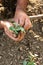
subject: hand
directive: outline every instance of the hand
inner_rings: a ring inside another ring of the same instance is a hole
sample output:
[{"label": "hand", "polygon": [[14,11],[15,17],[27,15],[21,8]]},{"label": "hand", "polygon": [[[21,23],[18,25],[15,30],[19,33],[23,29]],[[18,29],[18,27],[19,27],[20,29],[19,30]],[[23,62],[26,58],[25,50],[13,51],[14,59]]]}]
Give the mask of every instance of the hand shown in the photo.
[{"label": "hand", "polygon": [[15,41],[19,41],[18,42],[22,40],[24,36],[25,35],[21,32],[18,36],[17,38],[16,35],[11,32],[13,31],[9,30],[10,25],[11,26],[13,26],[10,22],[6,21],[2,22],[4,21],[1,21],[1,25],[2,25],[7,36],[8,36]]},{"label": "hand", "polygon": [[25,12],[19,9],[20,10],[16,10],[14,20],[15,22],[20,24],[20,25],[24,27],[25,30],[27,30],[31,28],[32,26],[32,25],[29,18]]},{"label": "hand", "polygon": [[[32,26],[32,25],[29,18],[26,14],[26,13],[21,10],[17,10],[15,13],[14,21],[19,24],[23,27],[24,27],[24,28],[27,32],[29,28],[30,29]],[[21,37],[19,38],[18,40],[20,40],[20,38],[21,38],[21,40],[23,39],[25,34],[23,33],[21,33]]]}]

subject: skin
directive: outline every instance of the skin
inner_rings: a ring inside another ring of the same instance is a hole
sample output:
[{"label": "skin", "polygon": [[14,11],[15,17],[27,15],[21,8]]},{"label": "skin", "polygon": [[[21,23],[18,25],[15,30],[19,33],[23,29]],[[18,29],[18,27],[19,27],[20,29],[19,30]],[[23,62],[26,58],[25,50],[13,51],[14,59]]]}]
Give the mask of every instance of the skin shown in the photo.
[{"label": "skin", "polygon": [[12,34],[12,31],[10,30],[9,29],[10,26],[13,26],[13,24],[7,21],[0,21],[0,25],[1,25],[0,29],[2,29],[3,28],[7,36],[8,36],[12,39],[17,42],[21,41],[24,37],[25,34],[22,32],[19,33],[17,38],[15,34]]},{"label": "skin", "polygon": [[28,30],[32,25],[27,14],[26,13],[26,9],[28,2],[28,0],[17,0],[17,5],[15,14],[14,18],[15,22],[19,23],[19,24],[25,28],[25,30]]},{"label": "skin", "polygon": [[[22,26],[23,26],[26,31],[32,27],[32,25],[29,18],[28,19],[28,15],[24,12],[26,12],[26,8],[28,3],[28,0],[17,0],[17,4],[15,13],[14,20],[14,21]],[[26,34],[21,32],[16,39],[15,35],[13,35],[11,31],[9,31],[8,27],[9,29],[8,25],[5,24],[8,24],[4,22],[0,24],[2,28],[4,28],[6,35],[7,35],[12,39],[15,41],[19,41],[18,42],[22,40],[24,37],[25,35]],[[9,26],[13,26],[12,25],[11,23],[7,21],[5,22],[8,22]]]}]

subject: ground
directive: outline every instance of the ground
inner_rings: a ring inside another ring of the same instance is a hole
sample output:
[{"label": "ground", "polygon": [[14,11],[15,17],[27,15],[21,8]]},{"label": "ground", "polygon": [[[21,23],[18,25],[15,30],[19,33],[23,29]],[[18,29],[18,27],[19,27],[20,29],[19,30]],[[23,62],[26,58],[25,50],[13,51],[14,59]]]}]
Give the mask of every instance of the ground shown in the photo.
[{"label": "ground", "polygon": [[[28,60],[29,52],[32,52],[34,55],[35,53],[39,55],[39,65],[43,65],[43,28],[42,30],[43,26],[43,18],[39,19],[31,20],[32,24],[33,24],[33,28],[27,32],[26,37],[25,35],[25,39],[20,42],[19,43],[15,42],[9,38],[8,39],[8,35],[7,37],[3,31],[3,35],[0,35],[0,65],[22,65],[22,63],[24,59],[27,60]],[[43,0],[36,0],[32,1],[34,0],[29,0],[29,5],[27,6],[28,10],[27,8],[27,14],[29,15],[42,14],[43,14]]]}]

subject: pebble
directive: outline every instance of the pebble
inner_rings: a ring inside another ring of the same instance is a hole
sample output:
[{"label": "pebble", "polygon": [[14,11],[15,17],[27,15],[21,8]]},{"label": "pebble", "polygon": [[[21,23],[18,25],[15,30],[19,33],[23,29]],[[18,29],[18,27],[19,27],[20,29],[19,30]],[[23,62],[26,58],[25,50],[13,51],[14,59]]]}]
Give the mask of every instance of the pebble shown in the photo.
[{"label": "pebble", "polygon": [[38,54],[34,54],[36,58],[37,56],[38,58]]},{"label": "pebble", "polygon": [[23,61],[24,57],[23,56],[20,57]]},{"label": "pebble", "polygon": [[0,60],[2,57],[3,56],[0,56]]},{"label": "pebble", "polygon": [[43,31],[43,26],[42,28],[42,33]]},{"label": "pebble", "polygon": [[13,54],[9,53],[8,53],[12,58],[13,56]]},{"label": "pebble", "polygon": [[38,37],[39,39],[39,35],[36,35],[33,37],[37,38]]},{"label": "pebble", "polygon": [[20,58],[20,54],[18,57],[18,61]]},{"label": "pebble", "polygon": [[13,61],[11,61],[10,64],[11,65],[13,64]]},{"label": "pebble", "polygon": [[29,48],[26,48],[26,50],[29,50]]},{"label": "pebble", "polygon": [[39,65],[40,65],[39,61],[37,61],[36,64]]},{"label": "pebble", "polygon": [[38,46],[35,47],[38,49],[40,49],[40,47]]},{"label": "pebble", "polygon": [[21,51],[24,49],[21,47],[18,49]]},{"label": "pebble", "polygon": [[17,62],[16,58],[15,61],[16,62]]}]

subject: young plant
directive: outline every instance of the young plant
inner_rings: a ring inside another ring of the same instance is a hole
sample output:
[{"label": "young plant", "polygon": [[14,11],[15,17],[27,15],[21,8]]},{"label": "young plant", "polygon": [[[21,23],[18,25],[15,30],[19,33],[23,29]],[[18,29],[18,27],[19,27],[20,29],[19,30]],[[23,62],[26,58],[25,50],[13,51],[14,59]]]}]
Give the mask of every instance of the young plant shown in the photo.
[{"label": "young plant", "polygon": [[[30,58],[29,61],[24,60],[23,63],[23,65],[35,65],[35,63],[32,59],[31,61],[32,58]],[[31,57],[31,56],[30,55],[30,57]]]},{"label": "young plant", "polygon": [[34,56],[31,52],[29,56],[29,61],[24,60],[23,63],[23,65],[37,65],[35,59],[36,58],[38,57]]},{"label": "young plant", "polygon": [[13,33],[17,35],[21,32],[25,33],[25,31],[23,27],[16,23],[14,23],[12,24],[14,25],[9,28],[12,32],[13,30]]}]

